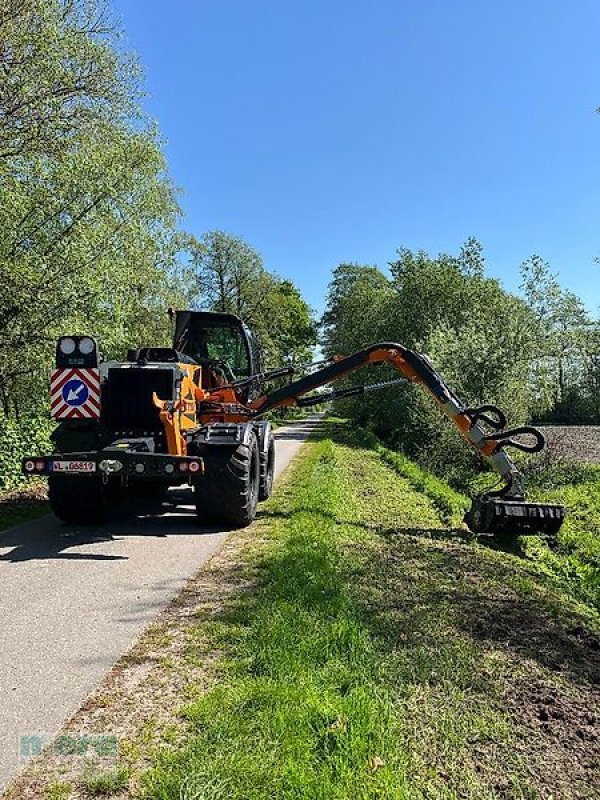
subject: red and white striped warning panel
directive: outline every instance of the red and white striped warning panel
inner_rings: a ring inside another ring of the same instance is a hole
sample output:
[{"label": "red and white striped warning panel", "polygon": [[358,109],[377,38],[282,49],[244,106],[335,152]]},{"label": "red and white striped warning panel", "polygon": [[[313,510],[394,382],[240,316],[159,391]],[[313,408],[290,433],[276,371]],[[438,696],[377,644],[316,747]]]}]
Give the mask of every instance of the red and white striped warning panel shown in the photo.
[{"label": "red and white striped warning panel", "polygon": [[51,375],[50,392],[51,414],[56,419],[75,419],[79,418],[96,419],[100,417],[100,377],[98,368],[63,368],[53,370]]}]

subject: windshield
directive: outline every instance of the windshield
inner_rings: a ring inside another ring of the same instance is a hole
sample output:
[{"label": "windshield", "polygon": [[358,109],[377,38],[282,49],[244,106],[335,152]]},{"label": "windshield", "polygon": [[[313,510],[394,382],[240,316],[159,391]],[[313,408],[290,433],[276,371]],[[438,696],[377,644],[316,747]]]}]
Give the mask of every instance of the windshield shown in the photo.
[{"label": "windshield", "polygon": [[199,362],[207,359],[221,362],[232,374],[234,378],[249,376],[249,359],[244,339],[239,329],[232,326],[212,326],[204,324],[195,326],[192,322],[190,333],[182,351]]}]

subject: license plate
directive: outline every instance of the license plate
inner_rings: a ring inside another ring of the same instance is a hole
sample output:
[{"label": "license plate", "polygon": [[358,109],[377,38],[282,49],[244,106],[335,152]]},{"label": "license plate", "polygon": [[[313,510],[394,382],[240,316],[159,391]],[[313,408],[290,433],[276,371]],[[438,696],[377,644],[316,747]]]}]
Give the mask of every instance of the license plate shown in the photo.
[{"label": "license plate", "polygon": [[93,461],[58,460],[57,460],[53,460],[51,468],[51,472],[72,473],[92,473],[96,471],[96,463]]}]

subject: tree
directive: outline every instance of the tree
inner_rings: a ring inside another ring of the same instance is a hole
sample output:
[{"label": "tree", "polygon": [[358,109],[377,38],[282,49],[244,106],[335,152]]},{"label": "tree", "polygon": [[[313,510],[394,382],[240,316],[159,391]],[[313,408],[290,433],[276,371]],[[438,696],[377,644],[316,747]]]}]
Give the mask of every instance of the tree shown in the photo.
[{"label": "tree", "polygon": [[[485,277],[482,248],[476,240],[469,239],[457,257],[445,254],[432,258],[426,252],[400,249],[390,267],[389,277],[375,267],[343,264],[334,271],[324,320],[326,353],[331,356],[337,352],[347,353],[378,340],[394,341],[430,356],[435,366],[468,406],[492,402],[504,407],[515,422],[527,419],[531,398],[528,377],[530,364],[535,352],[534,315],[522,300],[507,293],[497,281]],[[428,464],[449,473],[473,457],[452,428],[440,424],[439,412],[426,396],[412,386],[398,386],[344,403],[344,411],[393,445],[399,445]],[[368,383],[398,376],[390,368],[375,368],[347,380]]]},{"label": "tree", "polygon": [[585,392],[582,384],[590,356],[592,322],[580,299],[560,286],[556,275],[551,272],[548,264],[535,254],[521,265],[521,288],[536,317],[537,325],[537,354],[532,363],[532,378],[538,401],[538,414],[562,403],[572,389]]},{"label": "tree", "polygon": [[239,237],[218,230],[206,233],[197,244],[192,256],[197,294],[200,302],[216,311],[227,312],[250,318],[263,301],[260,289],[265,290],[268,279],[259,254]]},{"label": "tree", "polygon": [[256,331],[263,341],[270,363],[274,365],[289,364],[293,366],[302,366],[310,361],[317,341],[317,327],[310,308],[301,295],[297,287],[289,280],[275,278],[267,292],[264,305],[266,313],[256,320]]},{"label": "tree", "polygon": [[326,308],[323,318],[325,353],[331,357],[336,355],[349,354],[376,341],[385,329],[388,315],[388,303],[393,299],[393,288],[388,278],[375,266],[342,263],[334,270],[329,287]]},{"label": "tree", "polygon": [[89,0],[0,0],[0,69],[2,76],[0,87],[0,158],[15,164],[15,157],[30,158],[35,155],[57,157],[64,151],[65,143],[85,131],[95,131],[100,123],[124,122],[140,113],[136,103],[139,97],[139,69],[134,59],[120,51],[114,44],[119,30],[111,19],[105,4]]},{"label": "tree", "polygon": [[5,0],[0,3],[0,66],[4,74],[0,89],[0,256],[0,393],[5,413],[40,403],[40,386],[45,386],[56,336],[64,331],[87,332],[100,336],[105,353],[116,355],[166,326],[161,311],[181,295],[170,279],[182,240],[175,227],[179,212],[173,188],[169,182],[157,132],[138,110],[139,76],[128,57],[121,54],[115,42],[119,32],[100,4],[88,0]]},{"label": "tree", "polygon": [[193,247],[191,283],[193,287],[190,300],[194,304],[217,311],[234,313],[242,318],[256,334],[261,344],[266,365],[275,367],[287,362],[300,363],[307,360],[316,342],[316,326],[310,309],[292,282],[281,278],[265,269],[260,255],[241,238],[222,231],[212,231],[205,234]]}]

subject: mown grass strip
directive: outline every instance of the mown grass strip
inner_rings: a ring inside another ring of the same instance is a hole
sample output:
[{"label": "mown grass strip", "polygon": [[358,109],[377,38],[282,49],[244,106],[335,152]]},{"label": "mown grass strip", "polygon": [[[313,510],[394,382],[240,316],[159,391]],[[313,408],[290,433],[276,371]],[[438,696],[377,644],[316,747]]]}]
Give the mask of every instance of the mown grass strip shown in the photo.
[{"label": "mown grass strip", "polygon": [[389,466],[399,475],[406,479],[414,489],[429,498],[439,512],[443,521],[449,525],[456,526],[461,525],[464,514],[468,507],[469,501],[467,497],[453,489],[446,481],[422,467],[399,451],[394,451],[386,448],[372,432],[360,427],[354,427],[346,429],[341,428],[338,432],[338,438],[355,446],[376,451],[384,462]]},{"label": "mown grass strip", "polygon": [[467,498],[455,491],[444,481],[421,467],[401,453],[392,451],[378,444],[377,451],[385,462],[395,470],[398,474],[407,479],[415,490],[423,493],[432,501],[441,514],[444,522],[454,525],[460,525],[468,504]]},{"label": "mown grass strip", "polygon": [[[555,544],[546,542],[542,537],[520,537],[518,541],[508,540],[504,544],[532,561],[542,573],[553,579],[556,586],[600,612],[600,466],[574,463],[553,467],[536,468],[536,462],[527,462],[528,485],[529,495],[532,500],[563,504],[567,507],[567,517]],[[428,471],[400,452],[387,449],[372,432],[358,427],[346,430],[341,429],[339,436],[356,447],[360,446],[376,451],[385,463],[407,480],[414,489],[429,498],[439,512],[444,524],[460,528],[464,514],[470,503],[467,497],[454,489],[442,478]],[[493,482],[490,473],[482,473],[472,480],[473,494],[484,492]]]}]

